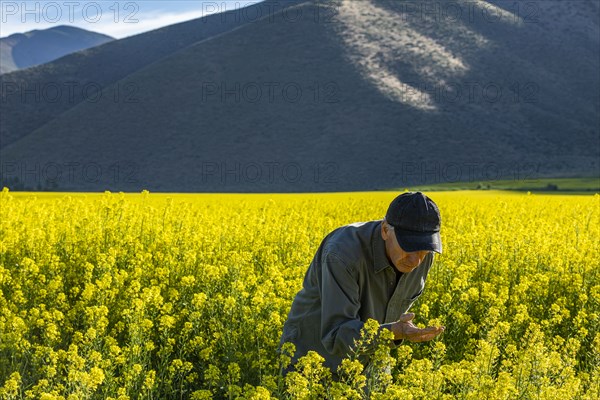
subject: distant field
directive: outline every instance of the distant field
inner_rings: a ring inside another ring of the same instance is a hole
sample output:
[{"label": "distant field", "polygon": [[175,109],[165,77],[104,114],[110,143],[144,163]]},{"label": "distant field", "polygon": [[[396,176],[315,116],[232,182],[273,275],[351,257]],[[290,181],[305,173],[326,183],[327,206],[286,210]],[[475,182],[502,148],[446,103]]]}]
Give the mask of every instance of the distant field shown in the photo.
[{"label": "distant field", "polygon": [[483,181],[444,183],[418,186],[408,188],[412,190],[433,191],[472,190],[502,190],[525,191],[550,193],[570,193],[575,194],[596,193],[600,193],[600,177],[596,178],[546,178],[523,180],[505,180]]}]

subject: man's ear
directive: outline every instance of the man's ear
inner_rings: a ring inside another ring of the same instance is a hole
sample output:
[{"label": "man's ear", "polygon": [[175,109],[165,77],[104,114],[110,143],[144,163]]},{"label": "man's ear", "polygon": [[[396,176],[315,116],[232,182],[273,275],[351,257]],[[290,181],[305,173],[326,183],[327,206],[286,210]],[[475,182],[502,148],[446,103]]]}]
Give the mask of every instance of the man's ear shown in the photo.
[{"label": "man's ear", "polygon": [[388,239],[389,235],[389,228],[387,227],[387,223],[385,219],[386,218],[384,218],[381,225],[381,234],[383,239],[386,240]]}]

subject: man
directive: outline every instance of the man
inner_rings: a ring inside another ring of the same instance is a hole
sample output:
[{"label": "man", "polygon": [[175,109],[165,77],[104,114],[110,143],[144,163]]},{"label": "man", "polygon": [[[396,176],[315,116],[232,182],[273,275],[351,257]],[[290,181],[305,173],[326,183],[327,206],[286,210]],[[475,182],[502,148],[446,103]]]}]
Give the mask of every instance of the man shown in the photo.
[{"label": "man", "polygon": [[279,343],[290,342],[295,343],[296,349],[291,366],[311,349],[325,358],[325,365],[335,372],[342,359],[347,356],[367,319],[371,318],[380,322],[380,329],[390,329],[394,335],[394,346],[399,345],[404,339],[414,342],[428,341],[440,334],[446,327],[417,328],[411,321],[415,315],[407,312],[423,291],[427,275],[432,265],[435,252],[442,254],[442,246],[439,232],[441,221],[439,210],[436,204],[421,192],[405,192],[392,201],[383,220],[355,223],[337,228],[324,238],[304,278],[303,287],[295,297]]}]

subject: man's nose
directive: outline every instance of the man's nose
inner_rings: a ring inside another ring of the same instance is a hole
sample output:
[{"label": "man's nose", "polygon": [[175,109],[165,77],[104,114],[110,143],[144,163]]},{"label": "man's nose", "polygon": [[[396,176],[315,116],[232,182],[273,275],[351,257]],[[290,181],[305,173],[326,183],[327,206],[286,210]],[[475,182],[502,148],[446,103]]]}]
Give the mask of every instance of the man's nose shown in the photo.
[{"label": "man's nose", "polygon": [[409,254],[409,260],[408,260],[411,265],[416,266],[420,264],[422,260],[422,256],[421,258],[419,254]]}]

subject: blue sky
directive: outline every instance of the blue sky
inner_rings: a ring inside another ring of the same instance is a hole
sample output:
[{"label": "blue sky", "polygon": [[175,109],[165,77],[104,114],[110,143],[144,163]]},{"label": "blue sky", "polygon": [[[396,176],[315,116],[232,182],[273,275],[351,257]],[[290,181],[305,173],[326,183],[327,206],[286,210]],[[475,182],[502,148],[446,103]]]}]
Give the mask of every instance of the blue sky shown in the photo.
[{"label": "blue sky", "polygon": [[118,39],[159,28],[165,26],[197,18],[212,13],[232,10],[263,1],[261,0],[217,0],[157,1],[153,0],[137,1],[78,1],[74,0],[42,1],[10,1],[0,0],[0,37],[5,37],[18,32],[25,32],[36,29],[45,29],[60,25],[69,25],[109,35]]}]

